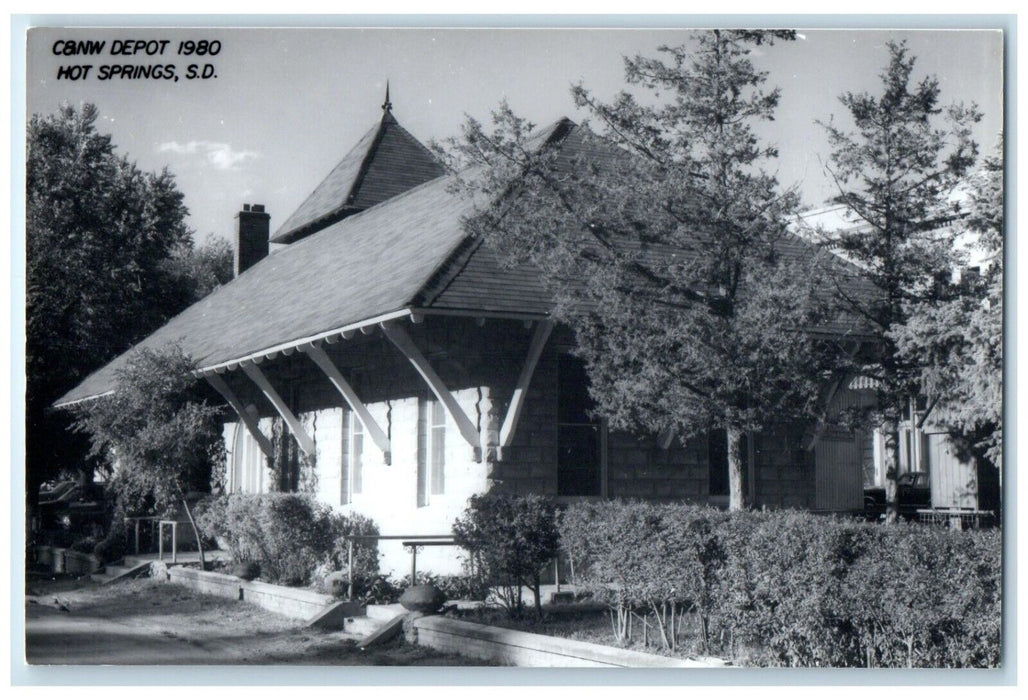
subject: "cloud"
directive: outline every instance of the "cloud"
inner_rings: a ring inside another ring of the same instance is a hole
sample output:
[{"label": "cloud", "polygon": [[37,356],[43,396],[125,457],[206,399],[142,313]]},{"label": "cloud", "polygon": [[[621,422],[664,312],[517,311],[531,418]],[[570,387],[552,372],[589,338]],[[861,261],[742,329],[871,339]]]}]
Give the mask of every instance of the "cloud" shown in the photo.
[{"label": "cloud", "polygon": [[219,170],[231,170],[247,160],[257,158],[261,155],[255,151],[243,150],[234,150],[230,144],[218,142],[204,141],[192,141],[183,144],[176,141],[161,143],[158,147],[158,152],[169,152],[188,155],[202,155],[210,165]]}]

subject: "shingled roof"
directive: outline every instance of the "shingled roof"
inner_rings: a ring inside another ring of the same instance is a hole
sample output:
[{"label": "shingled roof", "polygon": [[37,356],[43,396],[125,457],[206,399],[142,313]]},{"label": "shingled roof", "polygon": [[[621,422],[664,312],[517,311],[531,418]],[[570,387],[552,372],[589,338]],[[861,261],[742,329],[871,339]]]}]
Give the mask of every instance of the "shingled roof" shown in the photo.
[{"label": "shingled roof", "polygon": [[[451,175],[429,181],[330,224],[272,254],[186,310],[136,346],[157,348],[176,342],[205,370],[297,345],[361,325],[404,315],[415,309],[526,318],[546,316],[554,305],[538,270],[528,267],[509,268],[501,264],[494,250],[463,232],[462,218],[473,212],[476,204],[451,190]],[[564,119],[539,132],[535,143],[560,143],[559,159],[572,163],[578,154],[601,159],[611,159],[583,129]],[[130,350],[95,372],[54,404],[65,406],[113,391],[118,370],[126,364]],[[814,248],[797,237],[790,245],[790,254],[808,256]],[[852,330],[845,323],[831,330],[842,333]],[[659,256],[675,253],[656,249],[648,253]],[[384,196],[385,188],[378,188],[375,196]],[[300,210],[313,211],[306,201]],[[303,219],[294,213],[290,221]]]},{"label": "shingled roof", "polygon": [[444,168],[431,152],[399,124],[391,112],[388,96],[382,119],[363,136],[279,229],[270,241],[276,243],[291,243],[341,219],[387,200],[412,188],[443,175]]}]

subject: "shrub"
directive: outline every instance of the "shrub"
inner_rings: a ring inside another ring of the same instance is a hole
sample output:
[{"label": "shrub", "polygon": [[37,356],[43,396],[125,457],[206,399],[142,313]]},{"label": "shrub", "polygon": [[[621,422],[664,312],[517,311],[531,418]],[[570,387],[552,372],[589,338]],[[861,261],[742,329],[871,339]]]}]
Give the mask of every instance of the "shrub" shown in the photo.
[{"label": "shrub", "polygon": [[[371,520],[359,515],[348,517],[335,513],[327,506],[304,494],[277,493],[271,494],[225,496],[210,500],[199,510],[198,525],[207,536],[220,539],[227,544],[233,559],[238,562],[254,562],[259,565],[262,577],[270,581],[295,585],[310,584],[318,575],[345,568],[346,548],[340,537],[349,534],[377,534],[377,528]],[[355,579],[368,582],[377,574],[378,564],[377,544],[370,542],[355,546]]]},{"label": "shrub", "polygon": [[558,541],[554,505],[540,496],[510,496],[486,494],[471,497],[462,517],[455,522],[453,529],[455,542],[469,553],[468,564],[472,575],[500,588],[500,599],[511,615],[520,615],[523,610],[522,586],[528,586],[534,593],[536,614],[541,617],[541,569],[556,557]]},{"label": "shrub", "polygon": [[121,559],[128,553],[127,532],[123,517],[118,516],[113,518],[110,529],[105,537],[97,542],[93,549],[93,554],[104,564],[112,563]]},{"label": "shrub", "polygon": [[793,511],[723,513],[698,506],[613,502],[572,504],[560,516],[561,543],[575,564],[576,582],[588,586],[610,605],[615,640],[632,639],[632,620],[653,618],[665,647],[676,648],[681,613],[695,613],[703,647],[763,665],[820,666],[990,667],[998,665],[1001,640],[1001,538],[998,530],[962,532],[911,524],[888,527]]},{"label": "shrub", "polygon": [[475,600],[484,601],[488,596],[489,590],[480,577],[469,574],[459,575],[438,575],[431,572],[417,572],[416,581],[412,582],[409,574],[401,578],[395,585],[400,592],[413,585],[432,585],[440,589],[448,600]]},{"label": "shrub", "polygon": [[722,535],[725,558],[721,578],[720,617],[733,643],[741,642],[756,650],[753,660],[763,665],[784,666],[837,666],[859,663],[859,656],[846,607],[846,574],[854,565],[863,546],[862,526],[804,512],[781,511],[761,514],[733,516]]},{"label": "shrub", "polygon": [[[348,573],[349,569],[348,563],[349,549],[345,536],[374,536],[380,534],[378,526],[371,518],[353,512],[350,516],[340,516],[336,523],[335,542],[331,562],[338,568]],[[370,589],[379,572],[379,556],[377,540],[355,540],[353,546],[353,583],[355,596],[361,597]]]},{"label": "shrub", "polygon": [[996,666],[999,662],[1001,616],[1000,592],[1001,550],[998,532],[962,532],[911,525],[897,525],[879,529],[858,565],[850,569],[847,584],[851,614],[866,665],[895,667]]},{"label": "shrub", "polygon": [[641,502],[608,501],[600,503],[582,503],[569,506],[560,517],[561,538],[575,564],[576,578],[610,606],[614,636],[619,642],[632,639],[632,617],[641,617],[645,626],[651,613],[665,649],[677,649],[682,615],[691,612],[697,616],[705,647],[709,646],[707,633],[716,590],[721,551],[717,544],[717,530],[725,515],[710,508],[681,505],[663,505]]},{"label": "shrub", "polygon": [[944,639],[943,658],[947,667],[999,667],[1002,631],[1002,544],[999,529],[954,533],[947,572],[953,581],[961,581],[962,585],[953,587],[947,601],[952,619],[960,622],[959,632]]}]

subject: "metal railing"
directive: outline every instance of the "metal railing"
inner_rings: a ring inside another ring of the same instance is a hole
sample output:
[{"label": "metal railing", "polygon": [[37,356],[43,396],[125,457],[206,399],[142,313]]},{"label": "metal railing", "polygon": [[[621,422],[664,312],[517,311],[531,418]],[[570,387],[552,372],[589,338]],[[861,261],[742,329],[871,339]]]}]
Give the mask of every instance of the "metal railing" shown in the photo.
[{"label": "metal railing", "polygon": [[457,546],[452,535],[346,535],[342,537],[347,543],[348,593],[348,598],[353,600],[354,573],[353,569],[354,555],[354,542],[363,541],[399,540],[406,551],[411,552],[411,585],[416,584],[417,560],[417,554],[426,546]]},{"label": "metal railing", "polygon": [[[399,540],[406,551],[411,552],[411,585],[416,585],[417,565],[417,553],[427,546],[458,546],[454,540],[453,535],[346,535],[342,538],[347,541],[348,598],[352,600],[354,580],[353,570],[354,552],[354,542],[366,541]],[[561,591],[560,570],[560,554],[552,560],[554,584],[558,593]],[[574,579],[574,564],[572,559],[568,556],[571,578]]]}]

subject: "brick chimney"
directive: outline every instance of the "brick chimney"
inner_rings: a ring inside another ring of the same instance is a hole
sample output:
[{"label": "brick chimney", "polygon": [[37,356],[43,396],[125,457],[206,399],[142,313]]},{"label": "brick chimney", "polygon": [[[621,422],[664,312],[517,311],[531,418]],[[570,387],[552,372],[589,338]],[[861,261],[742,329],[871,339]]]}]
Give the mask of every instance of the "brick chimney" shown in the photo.
[{"label": "brick chimney", "polygon": [[265,212],[263,204],[244,204],[242,210],[237,214],[238,224],[235,244],[234,267],[234,276],[237,277],[269,254],[270,215]]}]

